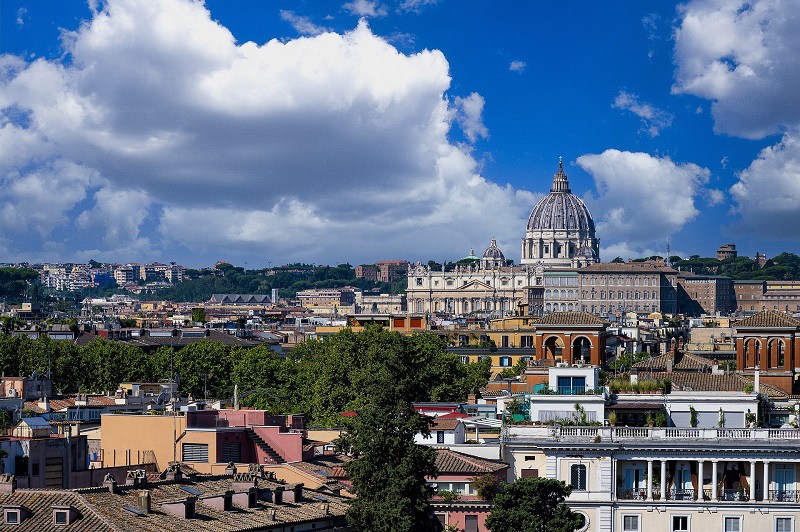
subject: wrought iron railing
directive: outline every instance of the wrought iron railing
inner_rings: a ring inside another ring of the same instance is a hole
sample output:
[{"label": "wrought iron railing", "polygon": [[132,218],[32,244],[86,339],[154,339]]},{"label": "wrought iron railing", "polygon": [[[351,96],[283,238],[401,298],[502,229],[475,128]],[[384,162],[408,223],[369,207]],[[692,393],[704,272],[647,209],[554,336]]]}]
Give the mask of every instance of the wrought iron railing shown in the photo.
[{"label": "wrought iron railing", "polygon": [[724,501],[749,501],[749,493],[747,490],[741,489],[726,489],[722,490],[720,499]]},{"label": "wrought iron railing", "polygon": [[695,500],[695,490],[690,488],[688,489],[671,489],[668,496],[670,500]]},{"label": "wrought iron railing", "polygon": [[794,502],[792,503],[800,502],[800,491],[796,490],[769,490],[769,497],[770,501],[779,502]]}]

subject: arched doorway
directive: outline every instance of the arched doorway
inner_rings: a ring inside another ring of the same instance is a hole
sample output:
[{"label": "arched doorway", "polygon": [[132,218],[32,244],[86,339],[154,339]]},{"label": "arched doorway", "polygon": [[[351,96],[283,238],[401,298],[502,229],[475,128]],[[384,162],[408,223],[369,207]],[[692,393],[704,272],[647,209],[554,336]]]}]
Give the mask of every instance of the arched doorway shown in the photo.
[{"label": "arched doorway", "polygon": [[571,351],[572,357],[572,361],[576,363],[580,362],[583,363],[591,363],[591,343],[589,339],[585,337],[577,337],[572,342],[572,347]]},{"label": "arched doorway", "polygon": [[558,362],[562,361],[564,343],[559,336],[551,336],[544,341],[544,359],[552,359]]}]

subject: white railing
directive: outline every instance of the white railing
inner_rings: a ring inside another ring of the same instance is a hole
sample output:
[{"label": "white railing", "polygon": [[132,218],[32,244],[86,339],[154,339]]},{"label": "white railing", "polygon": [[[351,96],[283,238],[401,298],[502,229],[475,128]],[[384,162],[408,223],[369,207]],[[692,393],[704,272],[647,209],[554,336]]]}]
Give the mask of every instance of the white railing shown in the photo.
[{"label": "white railing", "polygon": [[764,428],[750,429],[713,429],[662,427],[619,427],[597,426],[569,426],[549,425],[545,426],[517,425],[507,425],[503,438],[543,438],[556,441],[569,440],[589,440],[601,437],[598,441],[657,440],[733,440],[745,441],[750,440],[775,441],[786,440],[795,441],[800,440],[800,429],[768,429]]}]

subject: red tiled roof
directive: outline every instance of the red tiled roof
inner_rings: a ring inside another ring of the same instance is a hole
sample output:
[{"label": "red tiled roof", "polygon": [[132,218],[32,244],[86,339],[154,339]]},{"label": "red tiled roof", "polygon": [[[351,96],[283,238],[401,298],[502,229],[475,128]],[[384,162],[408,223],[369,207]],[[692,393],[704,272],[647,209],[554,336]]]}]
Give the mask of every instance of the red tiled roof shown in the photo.
[{"label": "red tiled roof", "polygon": [[431,430],[455,430],[461,422],[460,419],[442,419],[442,417],[434,418],[431,426]]},{"label": "red tiled roof", "polygon": [[763,327],[777,327],[782,328],[786,327],[795,328],[800,327],[800,320],[782,312],[771,310],[767,310],[743,319],[734,323],[734,328]]},{"label": "red tiled roof", "polygon": [[436,449],[436,466],[439,474],[470,474],[479,475],[489,473],[494,473],[506,469],[510,466],[502,461],[485,459],[446,449]]},{"label": "red tiled roof", "polygon": [[585,312],[553,312],[536,321],[534,325],[537,327],[540,325],[607,325],[608,322],[591,313]]},{"label": "red tiled roof", "polygon": [[466,414],[459,412],[452,412],[438,417],[437,419],[456,419],[469,418],[470,416]]}]

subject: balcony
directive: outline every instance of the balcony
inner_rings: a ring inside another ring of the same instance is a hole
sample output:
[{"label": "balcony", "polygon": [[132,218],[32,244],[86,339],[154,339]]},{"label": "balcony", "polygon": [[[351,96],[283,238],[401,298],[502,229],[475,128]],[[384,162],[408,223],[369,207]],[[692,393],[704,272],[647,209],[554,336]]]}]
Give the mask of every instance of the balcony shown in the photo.
[{"label": "balcony", "polygon": [[606,387],[602,386],[591,387],[587,386],[566,386],[554,387],[545,386],[537,388],[531,387],[525,392],[537,395],[604,395],[606,392]]},{"label": "balcony", "polygon": [[800,429],[769,429],[765,428],[749,429],[710,429],[663,427],[616,427],[594,426],[504,426],[502,435],[505,441],[532,439],[562,442],[588,442],[592,441],[613,442],[623,442],[646,441],[651,443],[660,442],[666,443],[682,441],[705,441],[710,443],[724,441],[736,441],[758,443],[764,445],[780,443],[800,443]]},{"label": "balcony", "polygon": [[770,501],[777,502],[787,502],[796,503],[800,502],[800,490],[769,490],[769,497]]}]

